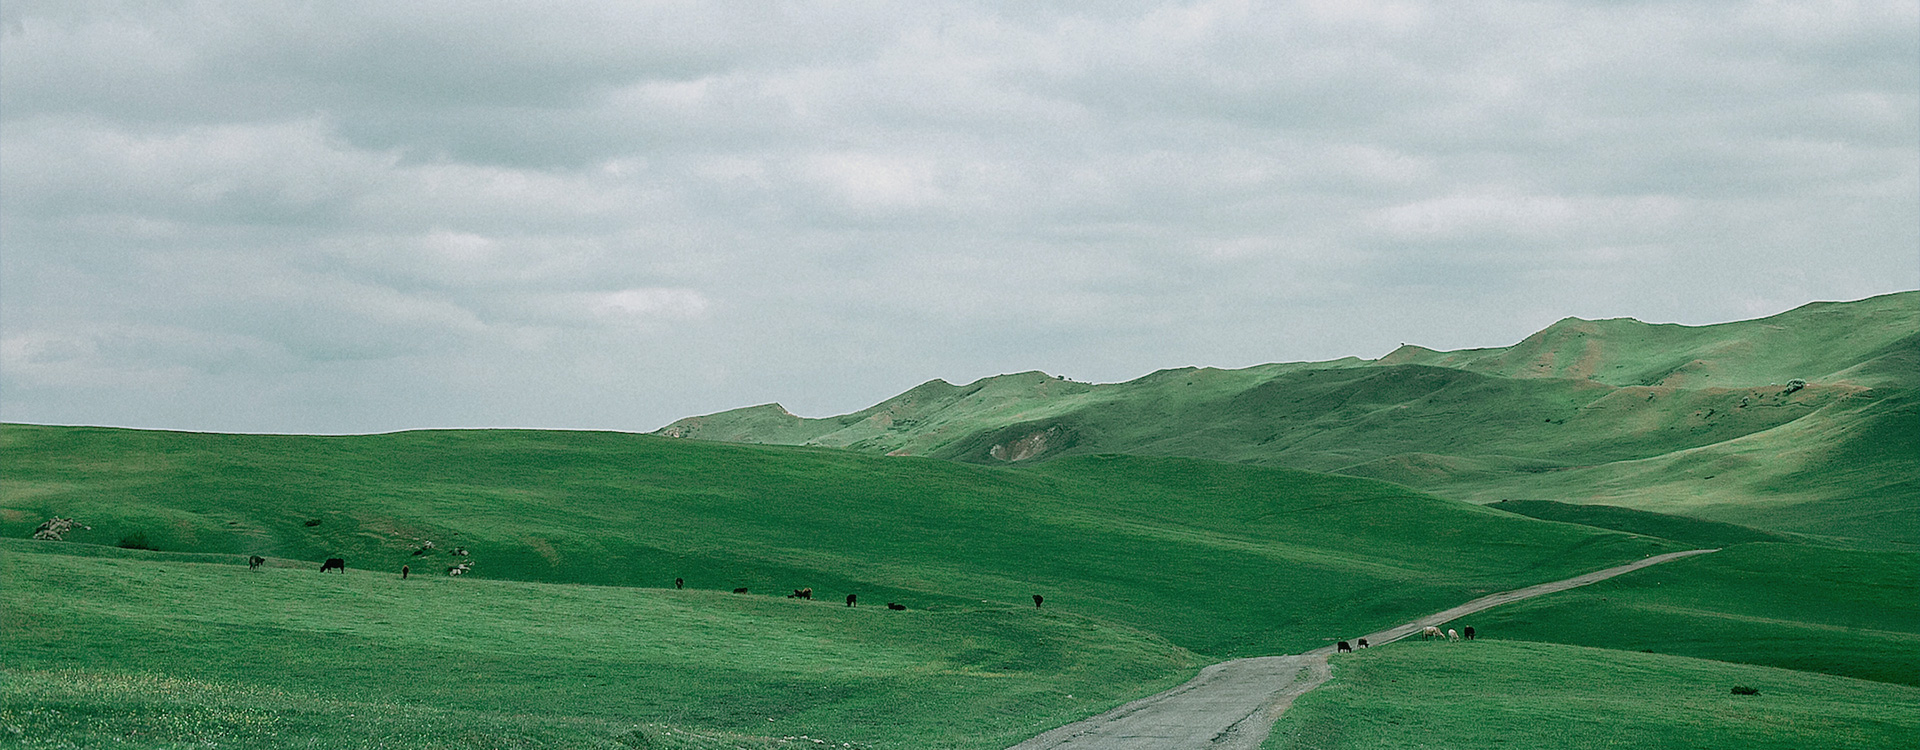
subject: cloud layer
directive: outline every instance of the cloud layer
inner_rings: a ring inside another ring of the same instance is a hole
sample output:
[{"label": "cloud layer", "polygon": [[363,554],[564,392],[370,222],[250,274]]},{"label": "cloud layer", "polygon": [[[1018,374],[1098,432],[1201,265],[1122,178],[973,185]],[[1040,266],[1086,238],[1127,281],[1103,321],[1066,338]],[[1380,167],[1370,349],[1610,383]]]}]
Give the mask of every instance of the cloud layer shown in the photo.
[{"label": "cloud layer", "polygon": [[1090,380],[1124,380],[1156,368],[1380,355],[1404,340],[1438,348],[1507,344],[1565,314],[1703,323],[1767,314],[1803,303],[1920,287],[1920,13],[1911,2],[1569,2],[1029,3],[549,3],[11,2],[0,8],[0,407],[6,420],[250,431],[355,432],[445,425],[650,429],[680,416],[774,400],[807,415],[853,410],[934,376],[956,381],[1034,368]]}]

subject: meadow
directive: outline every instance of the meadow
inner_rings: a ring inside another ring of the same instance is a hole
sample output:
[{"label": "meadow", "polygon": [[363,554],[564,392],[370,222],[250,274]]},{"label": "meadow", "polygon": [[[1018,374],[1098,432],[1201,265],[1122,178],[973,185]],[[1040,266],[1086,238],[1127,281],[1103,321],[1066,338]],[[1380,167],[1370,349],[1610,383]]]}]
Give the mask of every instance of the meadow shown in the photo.
[{"label": "meadow", "polygon": [[[1920,688],[1789,670],[1667,655],[1495,639],[1470,642],[1406,642],[1334,658],[1332,680],[1298,699],[1276,725],[1265,748],[1294,750],[1555,747],[1612,748],[1875,749],[1909,747],[1920,737]],[[1757,694],[1734,694],[1734,687],[1753,688]]]},{"label": "meadow", "polygon": [[23,747],[300,747],[515,748],[777,746],[788,735],[874,748],[999,748],[1060,723],[1186,679],[1199,664],[1192,654],[1148,633],[1070,614],[1009,607],[930,612],[713,592],[531,583],[353,571],[324,576],[311,569],[177,561],[167,553],[123,554],[66,544],[9,540],[3,554],[5,685],[0,688],[0,728]]},{"label": "meadow", "polygon": [[1848,550],[1796,544],[1750,543],[1671,563],[1544,598],[1516,603],[1477,615],[1473,622],[1482,632],[1503,638],[1547,641],[1630,651],[1648,651],[1817,672],[1920,687],[1920,556],[1908,553]]},{"label": "meadow", "polygon": [[1433,497],[1379,481],[1186,459],[1091,455],[1014,469],[828,450],[732,445],[614,433],[505,431],[421,432],[352,437],[241,436],[10,425],[1,434],[0,537],[22,538],[47,516],[70,515],[93,527],[70,540],[112,546],[131,540],[163,551],[263,556],[308,565],[336,556],[359,570],[440,572],[464,546],[478,578],[656,588],[683,578],[690,589],[779,595],[807,586],[825,600],[856,594],[866,602],[897,601],[917,610],[1030,605],[1037,593],[1053,608],[1145,630],[1210,657],[1293,652],[1396,623],[1486,593],[1556,579],[1681,547],[1665,540],[1538,520]]}]

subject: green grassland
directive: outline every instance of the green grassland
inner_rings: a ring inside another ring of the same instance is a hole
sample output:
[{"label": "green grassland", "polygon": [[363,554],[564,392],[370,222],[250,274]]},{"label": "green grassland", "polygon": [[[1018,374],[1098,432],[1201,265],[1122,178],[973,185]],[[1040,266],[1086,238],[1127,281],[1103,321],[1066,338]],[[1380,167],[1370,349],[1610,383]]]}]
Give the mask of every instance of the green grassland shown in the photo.
[{"label": "green grassland", "polygon": [[[249,436],[10,425],[0,432],[0,590],[9,659],[4,725],[58,745],[186,746],[211,738],[246,746],[536,747],[679,746],[669,736],[749,746],[799,734],[874,747],[998,747],[1169,685],[1217,657],[1305,650],[1499,590],[1550,580],[1677,548],[1671,541],[1509,514],[1372,480],[1188,459],[1104,455],[1001,468],[841,451],[719,444],[608,432],[450,431],[350,437]],[[23,540],[38,521],[59,514],[90,524],[60,543]],[[472,576],[440,575],[455,546],[471,551]],[[347,557],[348,575],[320,575],[318,559]],[[824,602],[779,596],[806,585]],[[269,557],[262,571],[246,570],[247,554]],[[388,737],[389,744],[346,743],[344,737]],[[135,537],[151,551],[113,547]]]},{"label": "green grassland", "polygon": [[[9,425],[0,434],[0,536],[22,538],[46,516],[71,515],[94,527],[70,539],[112,546],[136,534],[149,546],[166,551],[265,556],[305,566],[335,555],[364,570],[439,573],[454,546],[470,549],[476,577],[657,588],[683,577],[692,589],[778,594],[808,586],[825,600],[854,593],[867,603],[898,601],[917,610],[1024,605],[1041,593],[1052,607],[1141,629],[1210,657],[1299,651],[1356,629],[1378,629],[1486,593],[1558,578],[1681,547],[1670,541],[1532,519],[1428,496],[1386,482],[1187,459],[1092,455],[1015,469],[827,450],[733,445],[615,433],[452,430],[352,437],[243,436]],[[423,539],[437,542],[433,552],[414,556]]]},{"label": "green grassland", "polygon": [[[1920,690],[1909,686],[1659,654],[1646,654],[1521,641],[1484,640],[1473,642],[1405,642],[1334,658],[1332,680],[1298,699],[1276,725],[1266,747],[1305,750],[1423,748],[1781,748],[1904,748],[1920,740]],[[1758,689],[1758,695],[1733,695],[1735,685]]]},{"label": "green grassland", "polygon": [[1799,544],[1751,543],[1673,562],[1545,598],[1516,603],[1473,616],[1471,624],[1488,637],[1547,641],[1634,651],[1647,651],[1778,667],[1920,686],[1920,557],[1910,553],[1846,550]]},{"label": "green grassland", "polygon": [[1377,360],[1273,364],[1239,370],[1187,369],[1161,371],[1123,384],[1091,385],[1034,373],[1000,376],[961,386],[933,381],[855,414],[808,420],[771,405],[684,419],[659,431],[664,435],[720,441],[827,446],[989,463],[1105,453],[1196,457],[1380,478],[1473,503],[1523,499],[1610,504],[1912,550],[1920,541],[1920,346],[1920,293],[1909,292],[1844,303],[1816,303],[1768,318],[1707,326],[1651,325],[1628,319],[1562,321],[1509,348],[1440,352],[1408,346]]},{"label": "green grassland", "polygon": [[0,741],[27,747],[391,747],[396,748],[767,747],[797,735],[874,748],[1000,748],[1055,725],[1177,683],[1198,667],[1192,654],[1141,631],[1061,612],[986,605],[938,613],[719,593],[396,575],[363,571],[323,576],[311,570],[173,561],[168,554],[81,556],[59,554],[83,545],[9,540],[0,560],[6,662],[0,688]]},{"label": "green grassland", "polygon": [[1508,500],[1490,504],[1488,507],[1544,520],[1572,523],[1669,539],[1697,548],[1719,548],[1754,542],[1791,542],[1799,540],[1795,537],[1738,525],[1614,506],[1566,503],[1552,501]]}]

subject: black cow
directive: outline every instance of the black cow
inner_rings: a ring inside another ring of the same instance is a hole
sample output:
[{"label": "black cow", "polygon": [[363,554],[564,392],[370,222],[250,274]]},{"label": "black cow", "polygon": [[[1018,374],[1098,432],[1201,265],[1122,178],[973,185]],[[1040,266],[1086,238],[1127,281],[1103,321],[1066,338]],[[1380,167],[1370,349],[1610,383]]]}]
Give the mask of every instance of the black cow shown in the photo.
[{"label": "black cow", "polygon": [[733,593],[738,594],[745,594],[750,590],[746,587],[741,587],[733,589]]},{"label": "black cow", "polygon": [[250,570],[255,570],[262,566],[266,560],[261,556],[255,555],[249,557],[248,562]]},{"label": "black cow", "polygon": [[685,583],[683,578],[675,578],[675,585],[676,589],[683,589]]},{"label": "black cow", "polygon": [[906,606],[898,603],[890,602],[885,605],[889,610],[902,611],[907,610]]},{"label": "black cow", "polygon": [[1360,638],[1357,642],[1358,648],[1364,649],[1369,648],[1369,641],[1365,638]]},{"label": "black cow", "polygon": [[1032,598],[1036,608],[1041,608],[1044,598],[1042,595],[1034,594]]},{"label": "black cow", "polygon": [[401,576],[403,580],[408,579],[410,572],[410,567],[406,565],[402,565]]},{"label": "black cow", "polygon": [[344,560],[340,558],[330,558],[325,560],[321,569],[322,573],[332,570],[337,570],[344,574],[345,568]]},{"label": "black cow", "polygon": [[851,607],[855,606],[857,599],[856,594],[849,593],[846,597],[846,606]]},{"label": "black cow", "polygon": [[1338,641],[1336,648],[1336,653],[1348,653],[1353,650],[1348,641]]},{"label": "black cow", "polygon": [[1466,640],[1473,640],[1475,637],[1475,629],[1471,626],[1464,627],[1463,635]]}]

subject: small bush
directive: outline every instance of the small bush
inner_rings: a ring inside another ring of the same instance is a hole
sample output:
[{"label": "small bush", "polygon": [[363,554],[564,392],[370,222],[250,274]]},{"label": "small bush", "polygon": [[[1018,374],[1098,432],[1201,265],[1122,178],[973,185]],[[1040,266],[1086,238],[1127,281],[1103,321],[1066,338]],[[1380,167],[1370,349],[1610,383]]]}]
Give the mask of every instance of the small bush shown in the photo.
[{"label": "small bush", "polygon": [[1736,695],[1758,695],[1759,691],[1754,687],[1736,685],[1732,687],[1731,692]]},{"label": "small bush", "polygon": [[148,540],[147,536],[142,532],[136,531],[121,538],[117,545],[118,547],[127,549],[148,550],[157,551],[158,548],[151,545]]}]

